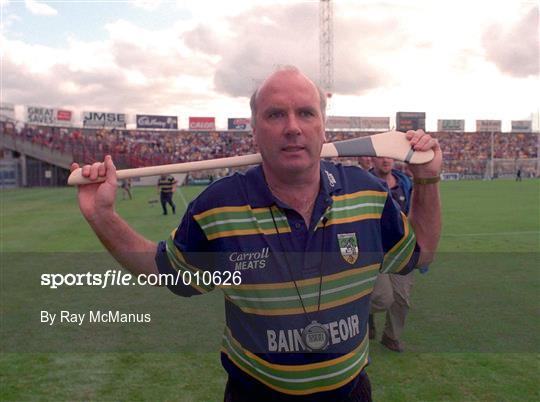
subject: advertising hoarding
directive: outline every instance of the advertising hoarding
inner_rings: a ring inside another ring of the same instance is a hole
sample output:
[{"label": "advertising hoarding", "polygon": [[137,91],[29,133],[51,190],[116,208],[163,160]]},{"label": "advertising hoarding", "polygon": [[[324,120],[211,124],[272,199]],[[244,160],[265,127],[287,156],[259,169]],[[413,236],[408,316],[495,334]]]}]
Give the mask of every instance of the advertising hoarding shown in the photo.
[{"label": "advertising hoarding", "polygon": [[532,132],[532,121],[530,120],[512,120],[511,123],[511,131],[514,132]]},{"label": "advertising hoarding", "polygon": [[416,130],[420,129],[425,130],[425,112],[397,112],[396,117],[396,127],[397,131],[405,132],[409,130]]},{"label": "advertising hoarding", "polygon": [[461,119],[439,119],[438,121],[437,128],[438,126],[438,131],[443,132],[464,132],[465,122],[465,120]]},{"label": "advertising hoarding", "polygon": [[176,116],[147,115],[141,115],[137,114],[136,117],[136,127],[144,129],[165,129],[178,130],[178,120]]},{"label": "advertising hoarding", "polygon": [[85,111],[83,114],[83,126],[89,128],[125,128],[127,119],[126,118],[126,114],[122,113],[96,112],[89,112]]},{"label": "advertising hoarding", "polygon": [[215,118],[213,117],[189,117],[189,129],[191,130],[210,131],[215,130]]},{"label": "advertising hoarding", "polygon": [[250,120],[249,118],[228,118],[228,129],[231,130],[249,130],[251,129]]},{"label": "advertising hoarding", "polygon": [[476,120],[476,131],[479,132],[501,132],[501,120]]}]

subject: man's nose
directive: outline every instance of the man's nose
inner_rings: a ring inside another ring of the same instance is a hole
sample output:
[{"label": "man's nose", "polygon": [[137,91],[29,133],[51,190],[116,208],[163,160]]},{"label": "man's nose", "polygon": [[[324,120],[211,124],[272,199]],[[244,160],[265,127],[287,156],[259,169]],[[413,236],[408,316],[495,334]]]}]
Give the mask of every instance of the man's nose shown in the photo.
[{"label": "man's nose", "polygon": [[287,118],[287,121],[285,129],[285,134],[290,135],[297,135],[301,133],[301,129],[297,118],[294,114],[289,114]]}]

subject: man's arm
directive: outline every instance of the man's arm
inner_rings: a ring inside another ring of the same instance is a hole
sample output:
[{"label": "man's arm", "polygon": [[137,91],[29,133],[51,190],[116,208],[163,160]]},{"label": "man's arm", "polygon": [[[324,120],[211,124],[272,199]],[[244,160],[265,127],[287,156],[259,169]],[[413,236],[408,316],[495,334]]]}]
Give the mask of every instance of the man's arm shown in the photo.
[{"label": "man's arm", "polygon": [[[157,274],[158,270],[154,259],[157,245],[136,232],[117,214],[114,208],[117,184],[116,169],[110,156],[106,156],[105,162],[82,166],[82,176],[94,180],[98,177],[106,177],[105,182],[78,186],[78,199],[81,212],[101,242],[119,263],[135,275]],[[78,164],[74,163],[71,167],[72,171],[78,168]]]},{"label": "man's arm", "polygon": [[441,220],[441,206],[438,182],[433,184],[416,184],[413,190],[412,203],[409,219],[416,235],[417,242],[421,250],[419,260],[417,266],[422,267],[429,264],[433,261],[440,237],[441,229],[442,225]]},{"label": "man's arm", "polygon": [[155,256],[157,244],[143,237],[129,226],[114,210],[111,214],[101,215],[90,220],[86,219],[103,245],[116,260],[125,268],[135,275],[159,274],[155,261]]},{"label": "man's arm", "polygon": [[[409,220],[414,230],[416,236],[416,240],[421,250],[417,266],[422,267],[432,262],[437,248],[440,237],[442,224],[441,221],[441,205],[439,189],[439,182],[428,184],[421,184],[415,183],[413,187],[412,200],[409,215]],[[432,148],[435,153],[434,159],[429,163],[422,165],[408,165],[413,175],[414,179],[419,179],[436,178],[440,176],[442,165],[442,153],[437,140],[426,134],[421,130],[415,131],[407,131],[407,137],[415,151],[424,151]]]}]

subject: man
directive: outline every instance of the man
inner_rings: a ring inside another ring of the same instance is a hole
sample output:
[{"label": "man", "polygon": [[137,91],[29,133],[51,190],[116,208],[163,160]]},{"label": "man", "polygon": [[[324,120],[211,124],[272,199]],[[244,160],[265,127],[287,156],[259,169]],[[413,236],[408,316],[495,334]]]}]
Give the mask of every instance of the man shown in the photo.
[{"label": "man", "polygon": [[[440,211],[437,180],[441,168],[442,154],[436,141],[421,131],[407,133],[414,150],[434,149],[436,156],[431,163],[411,168],[416,178],[425,180],[426,184],[417,186],[413,197],[409,223],[392,201],[384,186],[372,175],[356,167],[348,167],[320,161],[320,152],[325,139],[325,96],[312,81],[295,68],[288,67],[271,74],[251,97],[253,134],[263,159],[261,166],[216,181],[191,203],[179,227],[167,241],[159,243],[155,260],[149,256],[157,246],[135,232],[114,211],[114,194],[110,189],[116,182],[115,168],[109,156],[101,163],[83,167],[83,176],[90,178],[107,177],[104,183],[79,187],[79,201],[82,212],[105,246],[121,264],[135,274],[170,273],[180,271],[242,272],[242,286],[221,286],[225,294],[226,322],[221,361],[229,376],[225,396],[226,402],[259,401],[371,401],[371,390],[365,367],[368,362],[367,324],[370,292],[379,268],[385,272],[408,272],[415,266],[428,264],[433,258],[440,232]],[[193,283],[189,286],[169,286],[172,291],[183,296],[197,295],[212,290],[213,286]]]},{"label": "man", "polygon": [[370,170],[371,168],[371,157],[370,157],[363,156],[358,158],[358,162],[361,168],[365,170]]},{"label": "man", "polygon": [[126,198],[126,194],[129,198],[129,200],[132,200],[131,188],[132,182],[131,184],[131,179],[125,179],[121,181],[122,195],[122,200],[125,200]]},{"label": "man", "polygon": [[[410,294],[414,281],[414,271],[404,275],[386,274],[380,274],[376,280],[371,298],[371,313],[369,317],[369,339],[375,339],[376,335],[373,313],[386,311],[386,319],[385,328],[380,342],[390,350],[397,352],[403,352],[404,348],[401,339],[401,335],[404,329],[405,322],[410,306]],[[373,167],[371,173],[386,182],[392,197],[397,203],[403,213],[407,215],[409,211],[412,192],[412,182],[408,176],[394,168],[394,160],[390,158],[380,158],[374,157],[372,161]]]},{"label": "man", "polygon": [[176,212],[176,206],[172,199],[173,195],[176,190],[177,181],[173,176],[161,175],[158,181],[157,186],[157,190],[160,195],[160,200],[163,211],[163,216],[168,214],[167,208],[167,204],[171,205],[172,213],[175,214]]}]

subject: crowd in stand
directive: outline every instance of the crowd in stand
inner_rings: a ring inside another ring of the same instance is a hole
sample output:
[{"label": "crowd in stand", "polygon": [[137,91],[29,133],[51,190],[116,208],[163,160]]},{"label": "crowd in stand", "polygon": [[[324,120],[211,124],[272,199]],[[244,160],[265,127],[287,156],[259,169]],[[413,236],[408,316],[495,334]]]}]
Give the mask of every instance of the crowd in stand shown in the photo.
[{"label": "crowd in stand", "polygon": [[[39,126],[24,124],[17,126],[11,122],[0,122],[0,126],[2,133],[23,141],[27,141],[59,152],[72,154],[74,160],[80,163],[90,163],[101,160],[107,154],[111,154],[118,167],[125,168],[192,161],[248,154],[254,152],[253,137],[247,132],[224,131],[204,132],[182,131],[159,131],[112,129],[91,129]],[[444,172],[468,175],[483,174],[491,157],[492,142],[490,133],[453,133],[438,132],[430,133],[439,139],[444,155]],[[493,155],[495,159],[512,161],[538,158],[539,138],[538,133],[495,133],[493,137]],[[327,137],[329,141],[338,141],[370,134],[365,132],[329,131]],[[524,164],[522,168],[526,174],[536,173],[536,164]]]}]

